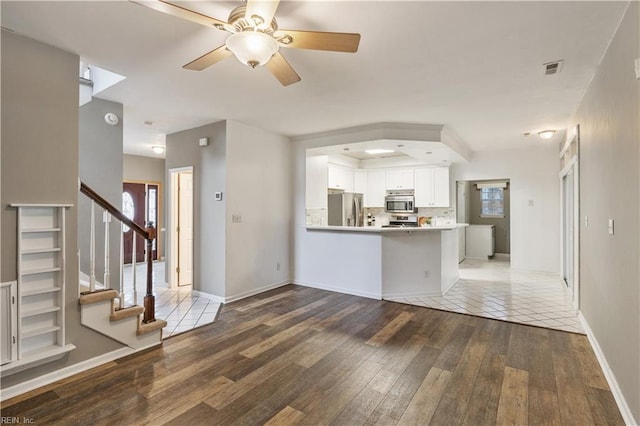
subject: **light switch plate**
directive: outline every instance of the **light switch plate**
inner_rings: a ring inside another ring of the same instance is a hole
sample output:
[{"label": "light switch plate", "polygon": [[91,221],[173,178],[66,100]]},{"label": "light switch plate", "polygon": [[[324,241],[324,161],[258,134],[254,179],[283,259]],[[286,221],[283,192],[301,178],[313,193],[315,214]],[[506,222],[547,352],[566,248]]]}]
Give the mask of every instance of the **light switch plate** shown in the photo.
[{"label": "light switch plate", "polygon": [[585,215],[584,220],[584,224],[585,228],[588,228],[588,217],[589,216]]},{"label": "light switch plate", "polygon": [[609,235],[614,235],[614,221],[613,219],[609,219],[608,224],[608,231]]},{"label": "light switch plate", "polygon": [[232,214],[232,223],[242,223],[242,216],[239,214]]},{"label": "light switch plate", "polygon": [[636,79],[640,80],[640,58],[636,58],[635,61],[635,69]]}]

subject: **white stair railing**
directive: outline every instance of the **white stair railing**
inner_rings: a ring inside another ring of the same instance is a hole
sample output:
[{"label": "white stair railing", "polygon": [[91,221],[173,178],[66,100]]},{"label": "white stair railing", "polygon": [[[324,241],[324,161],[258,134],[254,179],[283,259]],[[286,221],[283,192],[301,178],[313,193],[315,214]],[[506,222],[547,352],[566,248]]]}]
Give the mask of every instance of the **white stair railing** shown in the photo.
[{"label": "white stair railing", "polygon": [[91,213],[90,222],[90,255],[89,253],[90,261],[90,271],[89,278],[90,276],[89,289],[91,292],[95,291],[96,286],[95,267],[95,202],[91,200],[91,204],[90,215]]}]

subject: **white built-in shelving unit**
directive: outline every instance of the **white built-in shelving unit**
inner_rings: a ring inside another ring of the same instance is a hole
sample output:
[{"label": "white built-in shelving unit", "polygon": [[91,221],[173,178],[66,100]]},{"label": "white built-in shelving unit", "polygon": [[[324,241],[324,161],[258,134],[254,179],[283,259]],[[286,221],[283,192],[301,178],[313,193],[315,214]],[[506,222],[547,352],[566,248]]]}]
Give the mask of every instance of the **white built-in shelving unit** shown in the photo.
[{"label": "white built-in shelving unit", "polygon": [[72,205],[64,204],[11,204],[17,211],[17,308],[16,312],[17,336],[17,359],[3,366],[3,373],[9,370],[20,370],[55,359],[74,348],[74,345],[66,345],[65,332],[65,212]]}]

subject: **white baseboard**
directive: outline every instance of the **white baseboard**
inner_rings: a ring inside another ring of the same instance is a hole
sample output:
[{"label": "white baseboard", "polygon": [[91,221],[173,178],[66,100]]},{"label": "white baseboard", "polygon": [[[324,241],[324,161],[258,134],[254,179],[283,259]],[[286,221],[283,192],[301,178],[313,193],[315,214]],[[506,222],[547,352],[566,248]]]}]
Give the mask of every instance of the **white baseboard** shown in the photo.
[{"label": "white baseboard", "polygon": [[195,290],[192,290],[191,293],[195,296],[204,298],[212,301],[218,303],[225,303],[225,299],[222,297],[203,292]]},{"label": "white baseboard", "polygon": [[421,292],[399,293],[386,293],[382,295],[382,299],[386,300],[388,299],[394,301],[390,299],[407,298],[420,297],[424,297],[441,296],[440,292],[434,291],[436,292]]},{"label": "white baseboard", "polygon": [[440,295],[444,295],[460,280],[459,275],[458,275],[455,280],[454,280],[444,289]]},{"label": "white baseboard", "polygon": [[495,252],[493,257],[496,259],[510,259],[510,254],[506,253],[499,253]]},{"label": "white baseboard", "polygon": [[134,353],[138,351],[131,348],[125,347],[116,350],[60,369],[26,381],[7,388],[3,388],[0,397],[0,401],[4,401],[8,399],[33,390],[90,369]]},{"label": "white baseboard", "polygon": [[581,312],[579,312],[578,317],[587,335],[589,341],[595,353],[597,359],[604,374],[616,402],[626,425],[638,425],[638,422],[634,418],[632,413],[623,395],[613,372],[609,366],[604,354],[587,321]]},{"label": "white baseboard", "polygon": [[292,283],[288,280],[284,281],[267,285],[256,289],[254,289],[234,295],[230,296],[224,298],[224,303],[228,303],[246,298],[258,294],[284,286]]},{"label": "white baseboard", "polygon": [[378,300],[382,300],[382,295],[374,293],[355,290],[348,288],[329,286],[323,284],[294,280],[293,283],[297,285],[335,292],[339,293],[353,295],[373,299]]}]

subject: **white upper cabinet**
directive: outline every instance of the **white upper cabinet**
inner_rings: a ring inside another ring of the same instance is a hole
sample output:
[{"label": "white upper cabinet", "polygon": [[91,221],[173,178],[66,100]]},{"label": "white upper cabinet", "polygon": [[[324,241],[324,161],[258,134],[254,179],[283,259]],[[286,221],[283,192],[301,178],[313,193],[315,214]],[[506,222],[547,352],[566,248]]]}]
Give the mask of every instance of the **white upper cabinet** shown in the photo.
[{"label": "white upper cabinet", "polygon": [[436,168],[415,169],[415,195],[416,207],[450,207],[449,192],[449,168],[442,167]]},{"label": "white upper cabinet", "polygon": [[327,174],[328,158],[327,156],[314,156],[306,158],[306,199],[305,204],[307,209],[327,209],[328,198],[327,197],[328,178]]},{"label": "white upper cabinet", "polygon": [[328,163],[328,188],[333,189],[338,189],[343,190],[346,192],[353,192],[354,186],[354,170],[344,166]]},{"label": "white upper cabinet", "polygon": [[399,170],[388,170],[386,173],[386,190],[410,189],[414,189],[414,169],[401,169]]},{"label": "white upper cabinet", "polygon": [[364,207],[384,207],[385,190],[386,180],[386,175],[385,171],[367,171],[367,190],[364,199]]},{"label": "white upper cabinet", "polygon": [[352,192],[364,194],[364,198],[366,199],[367,187],[367,174],[366,170],[355,170],[354,175],[354,191]]}]

